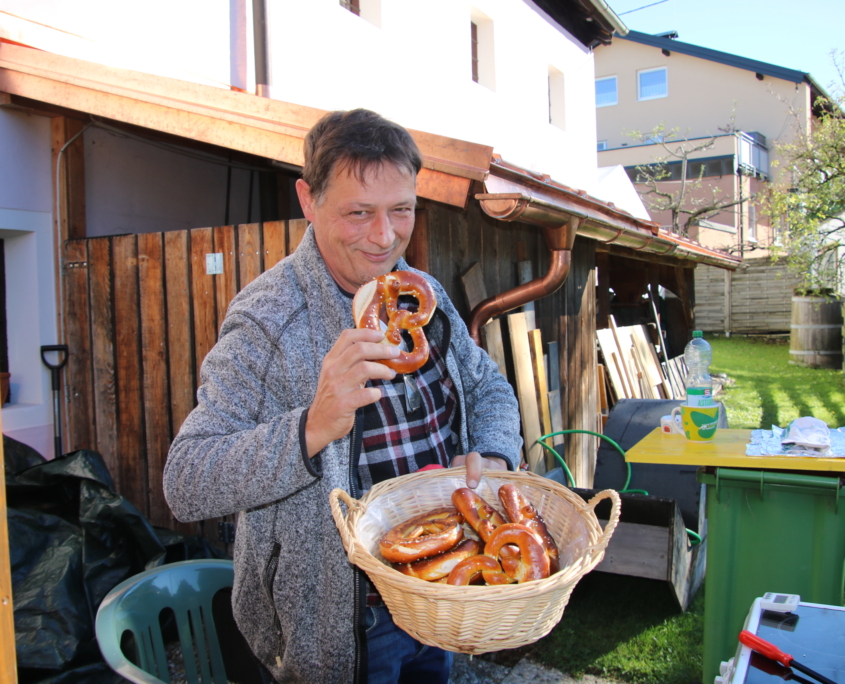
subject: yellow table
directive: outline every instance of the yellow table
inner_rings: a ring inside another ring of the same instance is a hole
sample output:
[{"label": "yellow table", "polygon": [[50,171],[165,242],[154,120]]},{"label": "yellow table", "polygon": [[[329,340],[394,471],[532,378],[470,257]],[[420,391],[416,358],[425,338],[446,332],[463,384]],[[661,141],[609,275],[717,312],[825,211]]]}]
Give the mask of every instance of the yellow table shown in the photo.
[{"label": "yellow table", "polygon": [[703,443],[690,442],[685,436],[678,434],[665,434],[660,428],[656,428],[638,443],[627,451],[626,458],[627,462],[670,464],[735,468],[788,470],[795,471],[834,471],[845,472],[845,458],[831,458],[780,456],[747,456],[745,450],[751,436],[751,430],[729,429],[718,429],[712,441]]}]

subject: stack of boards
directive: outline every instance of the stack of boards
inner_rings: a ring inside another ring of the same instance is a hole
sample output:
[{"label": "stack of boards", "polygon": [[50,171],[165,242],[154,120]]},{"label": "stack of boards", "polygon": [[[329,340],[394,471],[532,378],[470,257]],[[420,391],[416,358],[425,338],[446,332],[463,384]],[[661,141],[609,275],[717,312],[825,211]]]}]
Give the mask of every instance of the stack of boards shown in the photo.
[{"label": "stack of boards", "polygon": [[609,391],[611,405],[620,399],[628,398],[676,399],[684,397],[684,379],[686,375],[686,367],[681,356],[661,362],[649,331],[645,325],[617,327],[611,315],[610,327],[597,331],[597,339],[603,362],[598,371],[605,376],[605,383],[600,383],[600,391]]}]

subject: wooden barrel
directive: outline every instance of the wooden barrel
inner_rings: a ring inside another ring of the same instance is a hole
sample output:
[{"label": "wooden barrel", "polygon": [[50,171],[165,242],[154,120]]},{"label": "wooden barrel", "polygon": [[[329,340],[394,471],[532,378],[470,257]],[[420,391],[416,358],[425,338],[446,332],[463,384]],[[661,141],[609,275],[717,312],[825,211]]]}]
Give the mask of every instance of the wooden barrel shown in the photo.
[{"label": "wooden barrel", "polygon": [[842,310],[842,300],[834,296],[817,296],[805,295],[792,297],[792,316],[790,346],[790,364],[808,367],[839,369],[843,369],[842,338],[843,315]]}]

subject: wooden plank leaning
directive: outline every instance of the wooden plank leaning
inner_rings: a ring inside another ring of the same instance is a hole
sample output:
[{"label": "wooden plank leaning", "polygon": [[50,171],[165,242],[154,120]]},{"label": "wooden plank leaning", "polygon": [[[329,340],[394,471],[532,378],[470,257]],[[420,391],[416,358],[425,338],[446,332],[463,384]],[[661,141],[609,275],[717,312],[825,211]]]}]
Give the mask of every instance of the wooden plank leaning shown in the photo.
[{"label": "wooden plank leaning", "polygon": [[516,387],[523,429],[524,447],[527,462],[531,471],[538,474],[544,474],[545,468],[542,447],[536,443],[541,436],[539,414],[531,360],[525,314],[520,312],[507,316],[516,381]]}]

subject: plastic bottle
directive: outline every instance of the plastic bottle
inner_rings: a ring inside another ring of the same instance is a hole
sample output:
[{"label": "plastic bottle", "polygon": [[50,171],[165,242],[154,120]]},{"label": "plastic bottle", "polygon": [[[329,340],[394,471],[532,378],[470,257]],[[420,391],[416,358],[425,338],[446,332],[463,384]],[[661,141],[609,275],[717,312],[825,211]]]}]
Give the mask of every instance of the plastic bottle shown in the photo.
[{"label": "plastic bottle", "polygon": [[685,383],[686,391],[686,403],[690,406],[714,406],[712,395],[712,379],[709,373],[709,367],[712,362],[712,349],[708,342],[703,338],[701,331],[694,331],[692,339],[686,346],[684,352],[684,358],[688,371]]}]

